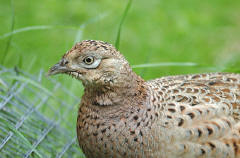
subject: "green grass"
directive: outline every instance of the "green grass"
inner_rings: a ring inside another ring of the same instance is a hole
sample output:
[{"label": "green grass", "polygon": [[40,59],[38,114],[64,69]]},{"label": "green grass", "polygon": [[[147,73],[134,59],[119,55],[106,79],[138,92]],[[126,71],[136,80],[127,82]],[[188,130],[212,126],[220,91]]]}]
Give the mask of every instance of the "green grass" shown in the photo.
[{"label": "green grass", "polygon": [[[63,54],[72,47],[75,43],[85,39],[93,39],[106,41],[115,45],[122,52],[133,67],[135,71],[145,79],[151,79],[166,75],[223,71],[234,72],[240,73],[240,16],[239,12],[240,8],[240,1],[216,0],[206,1],[208,0],[183,0],[179,1],[155,0],[150,1],[140,0],[119,1],[105,0],[96,1],[78,0],[50,0],[35,1],[23,0],[19,1],[15,0],[0,0],[0,64],[10,68],[17,66],[23,70],[32,74],[36,74],[43,69],[45,73],[52,65],[59,61]],[[20,76],[2,76],[9,78],[14,83],[17,81],[26,82],[39,89],[50,94],[49,90],[54,86],[44,77],[40,83],[31,80]],[[77,96],[81,97],[83,89],[81,83],[66,76],[58,76],[54,77]],[[0,75],[0,86],[5,90],[9,88],[3,81]],[[48,116],[52,115],[46,107],[39,109]],[[69,122],[76,119],[75,115],[70,115],[66,118]],[[57,98],[65,97],[58,93],[53,96]],[[71,98],[67,97],[65,102],[71,102]],[[74,127],[74,120],[69,126]],[[32,97],[30,93],[25,97]],[[72,131],[76,131],[73,127]]]},{"label": "green grass", "polygon": [[[120,2],[114,2],[109,0],[103,1],[80,1],[76,0],[68,1],[64,0],[40,1],[13,1],[13,10],[11,7],[11,1],[1,1],[0,10],[0,19],[1,23],[0,38],[1,61],[6,67],[11,67],[21,63],[23,69],[32,72],[36,72],[42,67],[46,72],[50,66],[57,62],[66,51],[71,48],[74,42],[86,39],[94,39],[103,40],[115,44],[119,29],[119,25],[123,24],[121,29],[120,50],[126,57],[132,65],[149,63],[170,62],[189,62],[198,63],[202,67],[185,67],[179,66],[159,67],[140,69],[136,69],[137,73],[142,74],[145,79],[150,79],[164,75],[188,73],[196,73],[214,71],[222,71],[226,65],[234,64],[239,67],[240,51],[239,45],[240,37],[240,27],[238,10],[240,9],[240,2],[223,0],[203,1],[198,0],[194,1],[189,0],[175,1],[160,1],[154,0],[150,2],[144,1],[133,1],[124,22],[120,21],[126,16],[123,13],[128,1]],[[11,39],[7,53],[5,51],[10,37]],[[14,26],[15,33],[11,34],[12,26]],[[227,70],[231,72],[233,68]]]}]

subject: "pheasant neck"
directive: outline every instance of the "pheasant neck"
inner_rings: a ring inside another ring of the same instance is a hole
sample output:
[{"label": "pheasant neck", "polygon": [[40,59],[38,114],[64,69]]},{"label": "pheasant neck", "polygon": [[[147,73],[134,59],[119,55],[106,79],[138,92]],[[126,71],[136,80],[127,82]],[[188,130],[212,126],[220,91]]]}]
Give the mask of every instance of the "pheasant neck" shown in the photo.
[{"label": "pheasant neck", "polygon": [[[145,81],[140,77],[133,72],[132,72],[130,76],[129,75],[125,77],[121,76],[118,81],[112,84],[104,85],[86,86],[85,88],[85,92],[83,98],[87,98],[89,99],[85,99],[90,101],[88,104],[95,106],[99,106],[103,107],[110,106],[116,106],[123,105],[121,106],[130,105],[131,101],[136,102],[136,99],[137,100],[141,102],[142,101],[146,98],[147,93],[147,89],[145,85]],[[136,103],[137,107],[138,103]]]}]

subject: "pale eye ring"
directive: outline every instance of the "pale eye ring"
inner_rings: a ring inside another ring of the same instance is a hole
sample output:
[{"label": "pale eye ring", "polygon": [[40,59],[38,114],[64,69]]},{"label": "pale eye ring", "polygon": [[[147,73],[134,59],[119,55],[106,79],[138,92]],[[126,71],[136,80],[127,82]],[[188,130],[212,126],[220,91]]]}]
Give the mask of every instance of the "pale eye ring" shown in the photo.
[{"label": "pale eye ring", "polygon": [[90,65],[94,62],[94,57],[90,56],[88,56],[84,58],[83,61],[85,64]]}]

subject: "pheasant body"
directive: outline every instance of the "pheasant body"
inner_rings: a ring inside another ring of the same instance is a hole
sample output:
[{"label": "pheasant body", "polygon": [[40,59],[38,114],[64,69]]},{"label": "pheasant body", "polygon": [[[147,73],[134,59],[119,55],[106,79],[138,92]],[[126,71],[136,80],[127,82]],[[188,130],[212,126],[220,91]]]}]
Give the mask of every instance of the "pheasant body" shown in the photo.
[{"label": "pheasant body", "polygon": [[[112,46],[104,42],[88,40],[77,44],[66,54],[58,65],[64,66],[67,65],[67,70],[61,72],[70,74],[83,82],[85,89],[80,105],[77,122],[77,133],[80,146],[87,157],[133,157],[172,158],[176,157],[189,158],[195,157],[224,158],[235,158],[240,157],[240,79],[240,74],[222,73],[216,73],[174,76],[164,77],[149,81],[145,81],[133,72],[128,63],[120,53]],[[94,57],[96,63],[100,57],[101,60],[96,67],[83,66],[76,68],[80,60],[76,61],[76,57],[82,56],[81,61],[85,62],[86,54],[89,59],[89,54]],[[56,72],[56,66],[50,70],[50,73]]]}]

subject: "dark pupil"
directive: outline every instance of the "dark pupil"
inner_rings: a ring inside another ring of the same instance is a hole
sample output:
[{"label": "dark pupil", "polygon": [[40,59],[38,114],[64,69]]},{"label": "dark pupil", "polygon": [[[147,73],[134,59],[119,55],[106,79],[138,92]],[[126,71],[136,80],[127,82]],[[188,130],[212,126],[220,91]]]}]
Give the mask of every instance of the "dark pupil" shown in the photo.
[{"label": "dark pupil", "polygon": [[92,59],[88,57],[88,58],[85,59],[86,63],[91,63],[92,61]]}]

